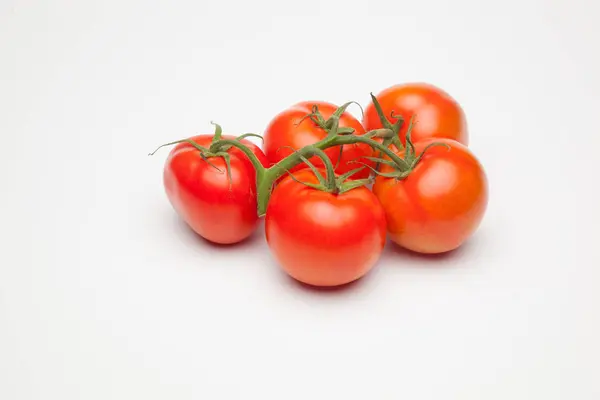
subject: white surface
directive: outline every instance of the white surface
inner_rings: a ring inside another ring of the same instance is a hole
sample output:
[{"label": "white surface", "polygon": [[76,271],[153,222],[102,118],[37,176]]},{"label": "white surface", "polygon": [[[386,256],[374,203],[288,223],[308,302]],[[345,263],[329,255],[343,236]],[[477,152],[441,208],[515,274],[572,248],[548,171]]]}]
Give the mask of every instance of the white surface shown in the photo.
[{"label": "white surface", "polygon": [[[0,399],[148,399],[499,399],[600,399],[600,289],[598,174],[600,87],[599,3],[594,1],[350,1],[293,2],[277,1],[34,1],[1,0],[0,7],[0,114],[2,195],[0,199]],[[342,291],[310,291],[289,280],[272,262],[260,230],[252,242],[226,250],[205,245],[178,222],[163,193],[161,174],[166,149],[154,157],[146,156],[156,145],[200,132],[212,132],[211,119],[220,122],[229,133],[260,132],[275,113],[300,100],[321,99],[340,103],[354,99],[366,106],[369,92],[414,79],[438,84],[459,100],[467,111],[472,148],[488,170],[491,198],[486,219],[473,240],[453,256],[436,259],[407,256],[389,246],[375,271],[358,284]]]}]

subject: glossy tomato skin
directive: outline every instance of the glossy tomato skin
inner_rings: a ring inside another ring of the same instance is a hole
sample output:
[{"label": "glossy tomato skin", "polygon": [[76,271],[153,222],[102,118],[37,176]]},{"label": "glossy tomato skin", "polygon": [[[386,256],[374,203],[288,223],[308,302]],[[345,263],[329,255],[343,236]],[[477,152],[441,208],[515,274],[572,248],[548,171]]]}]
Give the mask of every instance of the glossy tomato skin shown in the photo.
[{"label": "glossy tomato skin", "polygon": [[[447,93],[438,87],[424,83],[408,83],[390,87],[375,95],[384,113],[390,122],[394,123],[398,119],[391,117],[392,110],[396,115],[401,115],[405,120],[399,136],[403,143],[405,143],[405,137],[409,124],[410,118],[415,115],[414,125],[411,135],[413,143],[428,138],[446,138],[455,140],[465,145],[469,145],[469,138],[467,122],[465,114],[459,103]],[[372,102],[365,109],[363,125],[367,131],[382,128],[381,121]]]},{"label": "glossy tomato skin", "polygon": [[[439,146],[429,148],[413,172],[404,180],[397,180],[393,178],[377,177],[372,190],[380,201],[385,211],[390,239],[404,248],[421,253],[433,254],[451,251],[462,245],[478,228],[486,210],[488,201],[488,184],[485,172],[481,164],[467,147],[455,141],[447,139],[428,139],[415,143],[416,152],[420,153],[429,144],[435,142],[447,144],[450,148]],[[389,170],[383,167],[382,171]]]},{"label": "glossy tomato skin", "polygon": [[[317,126],[314,122],[307,118],[298,124],[301,119],[311,112],[313,105],[317,105],[324,119],[328,119],[338,107],[328,102],[312,102],[308,101],[296,104],[280,113],[271,120],[264,133],[264,147],[266,156],[271,164],[276,163],[292,153],[293,149],[298,150],[308,145],[312,145],[326,137],[326,131]],[[372,156],[374,152],[371,147],[365,144],[343,145],[343,152],[340,160],[340,147],[334,147],[324,150],[335,166],[339,162],[336,173],[342,174],[362,166],[351,161],[359,159],[362,163],[374,164],[361,157]],[[339,126],[353,128],[356,135],[365,135],[365,130],[359,121],[346,111],[340,118]],[[369,169],[364,170],[352,176],[351,179],[361,179],[369,176]],[[314,157],[309,160],[318,167],[322,167],[323,163],[318,157]],[[305,164],[300,164],[290,171],[297,171],[307,167]]]},{"label": "glossy tomato skin", "polygon": [[[386,239],[386,225],[384,212],[376,197],[365,186],[337,195],[316,190],[294,181],[288,176],[275,188],[268,206],[265,219],[266,238],[270,249],[278,263],[287,274],[299,281],[314,286],[335,286],[347,284],[360,278],[371,270],[381,255]],[[317,183],[317,179],[311,170],[305,169],[294,174],[296,178],[304,182]]]},{"label": "glossy tomato skin", "polygon": [[[256,228],[258,223],[256,193],[255,170],[244,155],[236,149],[230,148],[231,182],[226,173],[226,163],[222,157],[212,157],[208,159],[219,171],[202,158],[198,150],[186,142],[176,146],[168,156],[164,170],[163,179],[167,196],[174,209],[189,226],[193,230],[208,241],[219,244],[232,244],[242,241],[250,236]],[[209,134],[192,138],[201,146],[208,147],[212,138]],[[249,142],[254,153],[266,163],[266,157],[260,155],[261,150]]]}]

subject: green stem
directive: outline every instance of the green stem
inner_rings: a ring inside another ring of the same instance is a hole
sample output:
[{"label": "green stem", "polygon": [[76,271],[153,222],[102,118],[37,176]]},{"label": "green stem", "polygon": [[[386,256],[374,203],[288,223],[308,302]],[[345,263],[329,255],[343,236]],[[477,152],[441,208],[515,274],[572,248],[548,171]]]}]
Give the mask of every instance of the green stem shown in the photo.
[{"label": "green stem", "polygon": [[[406,163],[398,156],[394,152],[378,142],[363,136],[347,135],[339,136],[328,137],[314,144],[302,148],[289,155],[276,164],[265,170],[262,176],[257,175],[258,209],[259,216],[263,216],[266,212],[266,209],[274,182],[287,172],[302,162],[302,157],[309,158],[319,154],[319,152],[328,148],[340,145],[349,145],[359,143],[364,143],[375,149],[379,150],[386,155],[400,168]],[[332,176],[328,169],[328,179]]]},{"label": "green stem", "polygon": [[264,216],[266,209],[273,185],[281,176],[302,162],[302,157],[306,158],[310,158],[316,155],[321,157],[325,165],[327,172],[327,181],[333,180],[333,184],[335,187],[335,175],[333,167],[330,160],[322,150],[335,145],[333,143],[336,137],[331,137],[323,140],[313,145],[305,147],[294,152],[275,165],[269,168],[264,168],[254,153],[248,147],[236,140],[222,139],[212,144],[215,146],[230,145],[238,148],[246,155],[253,165],[256,171],[258,211],[259,216]]},{"label": "green stem", "polygon": [[313,145],[307,146],[294,152],[283,159],[276,164],[265,170],[261,178],[257,178],[257,193],[258,213],[259,217],[265,215],[267,206],[274,183],[284,174],[302,162],[302,157],[309,158],[315,155],[318,150],[333,146],[333,138],[327,138]]},{"label": "green stem", "polygon": [[376,129],[369,131],[362,136],[368,138],[373,138],[375,137],[384,139],[384,143],[386,139],[391,139],[394,134],[394,133],[391,129],[383,128],[379,128],[381,129]]},{"label": "green stem", "polygon": [[280,178],[281,176],[302,162],[302,156],[306,158],[310,158],[315,155],[317,151],[333,146],[332,142],[334,138],[327,138],[310,146],[306,146],[298,150],[297,150],[266,170],[266,175],[269,175],[273,180],[273,182]]},{"label": "green stem", "polygon": [[318,156],[322,161],[325,167],[326,172],[325,183],[326,188],[328,192],[333,193],[337,193],[337,188],[336,177],[334,167],[331,161],[327,155],[323,150],[316,148],[315,151],[315,156]]},{"label": "green stem", "polygon": [[379,129],[374,132],[367,132],[364,136],[340,134],[339,129],[339,118],[334,114],[329,121],[328,135],[323,140],[295,151],[274,165],[269,168],[264,168],[254,153],[246,146],[238,140],[220,138],[218,125],[216,134],[219,138],[211,144],[211,151],[220,149],[224,146],[233,146],[241,150],[248,158],[255,168],[256,174],[258,216],[265,216],[268,203],[274,183],[284,174],[303,162],[303,160],[316,156],[321,158],[327,172],[326,187],[328,191],[337,192],[338,186],[333,165],[323,150],[331,147],[364,143],[383,154],[387,155],[400,171],[406,170],[406,162],[385,145],[374,140],[370,137],[388,137],[396,133],[391,123],[384,123],[385,128]]},{"label": "green stem", "polygon": [[338,130],[339,119],[333,116],[330,134],[322,140],[312,145],[307,146],[295,151],[270,168],[265,168],[255,154],[245,145],[238,140],[222,138],[220,126],[216,124],[215,136],[219,139],[213,141],[209,149],[201,146],[189,139],[172,142],[159,147],[186,142],[198,149],[204,158],[222,153],[224,148],[235,147],[244,153],[252,164],[256,172],[258,216],[264,216],[274,183],[284,174],[303,162],[303,159],[308,159],[316,155],[323,161],[327,174],[325,182],[326,189],[333,193],[338,193],[339,186],[336,180],[335,169],[330,159],[323,150],[331,147],[364,143],[388,156],[400,171],[405,171],[406,162],[383,144],[370,138],[375,137],[388,137],[391,131],[385,128],[369,132],[362,136],[342,134]]},{"label": "green stem", "polygon": [[230,139],[221,139],[211,144],[211,150],[214,146],[218,148],[224,145],[229,146],[236,147],[244,153],[248,158],[253,165],[256,172],[257,180],[262,178],[265,173],[267,169],[262,165],[260,161],[257,157],[247,146],[240,142],[236,140]]}]

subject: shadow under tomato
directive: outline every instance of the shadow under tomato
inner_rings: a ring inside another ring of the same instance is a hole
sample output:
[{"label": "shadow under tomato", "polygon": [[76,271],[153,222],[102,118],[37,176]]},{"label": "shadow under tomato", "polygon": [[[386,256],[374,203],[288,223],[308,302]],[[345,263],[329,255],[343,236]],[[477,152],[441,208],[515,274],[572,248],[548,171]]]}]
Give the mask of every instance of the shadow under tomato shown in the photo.
[{"label": "shadow under tomato", "polygon": [[384,251],[383,257],[389,262],[393,259],[403,260],[402,266],[410,265],[409,266],[438,268],[457,267],[461,265],[460,260],[471,255],[478,250],[479,246],[480,238],[475,235],[456,249],[447,252],[436,254],[426,254],[420,253],[406,249],[389,240]]},{"label": "shadow under tomato", "polygon": [[282,268],[273,261],[272,263],[272,268],[276,268],[280,273],[282,281],[290,287],[301,292],[322,296],[343,296],[364,289],[369,282],[377,273],[378,265],[377,265],[366,275],[356,280],[342,285],[334,286],[316,286],[301,282],[293,278],[281,269]]},{"label": "shadow under tomato", "polygon": [[256,230],[254,231],[252,235],[240,242],[229,244],[221,244],[209,241],[198,234],[183,220],[179,216],[174,215],[177,233],[181,235],[186,244],[197,245],[210,248],[216,250],[221,250],[235,249],[237,251],[246,249],[253,246],[263,238],[264,238],[264,219],[260,220]]}]

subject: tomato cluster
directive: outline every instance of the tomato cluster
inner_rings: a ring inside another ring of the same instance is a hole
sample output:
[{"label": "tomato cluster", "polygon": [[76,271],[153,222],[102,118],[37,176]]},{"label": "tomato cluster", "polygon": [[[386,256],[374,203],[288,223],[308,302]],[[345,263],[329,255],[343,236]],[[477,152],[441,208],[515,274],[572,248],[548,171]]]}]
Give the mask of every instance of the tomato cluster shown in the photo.
[{"label": "tomato cluster", "polygon": [[174,145],[165,164],[163,180],[167,196],[174,209],[193,230],[208,241],[221,244],[240,243],[257,229],[259,219],[264,216],[266,240],[273,256],[284,271],[301,282],[317,286],[338,286],[357,280],[369,272],[378,261],[388,238],[397,245],[414,252],[430,254],[449,252],[461,246],[478,228],[486,210],[488,199],[488,185],[484,169],[468,146],[468,134],[465,114],[458,102],[442,90],[432,85],[411,83],[393,86],[373,96],[360,121],[346,111],[351,102],[338,107],[327,102],[301,102],[279,113],[268,124],[263,136],[263,150],[246,138],[249,134],[236,137],[223,134],[217,124],[214,134],[197,136],[167,144]]}]

